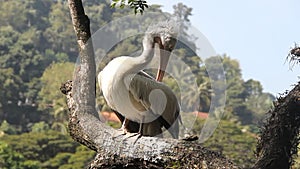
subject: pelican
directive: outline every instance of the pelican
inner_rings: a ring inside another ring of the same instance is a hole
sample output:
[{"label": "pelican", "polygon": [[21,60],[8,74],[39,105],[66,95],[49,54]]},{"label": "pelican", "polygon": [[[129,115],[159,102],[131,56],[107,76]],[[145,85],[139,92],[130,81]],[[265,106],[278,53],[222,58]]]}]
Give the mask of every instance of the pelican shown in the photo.
[{"label": "pelican", "polygon": [[[141,55],[136,57],[122,56],[114,59],[108,63],[98,75],[98,83],[105,99],[109,107],[118,112],[125,117],[121,129],[127,134],[126,127],[131,120],[140,124],[138,132],[140,135],[151,136],[155,136],[162,133],[162,127],[165,127],[169,131],[173,138],[178,138],[179,132],[179,125],[178,123],[180,108],[179,104],[175,95],[169,87],[160,82],[163,78],[170,54],[176,43],[174,36],[176,36],[176,32],[172,30],[172,26],[168,26],[168,21],[167,24],[163,24],[149,27],[145,34],[143,41],[143,51]],[[158,45],[160,49],[160,63],[156,78],[157,79],[149,78],[147,74],[141,72],[152,59],[154,54],[154,49]]]}]

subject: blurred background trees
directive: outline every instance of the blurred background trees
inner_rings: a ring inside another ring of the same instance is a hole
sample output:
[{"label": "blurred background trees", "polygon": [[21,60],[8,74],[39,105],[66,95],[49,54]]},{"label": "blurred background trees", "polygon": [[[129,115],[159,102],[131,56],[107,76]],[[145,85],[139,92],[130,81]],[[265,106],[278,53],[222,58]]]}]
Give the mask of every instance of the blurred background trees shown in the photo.
[{"label": "blurred background trees", "polygon": [[[67,133],[67,108],[65,104],[65,97],[59,92],[60,84],[72,78],[74,67],[78,54],[76,40],[70,18],[66,0],[49,0],[37,1],[33,0],[21,1],[14,1],[0,0],[0,52],[0,168],[83,168],[94,155],[95,153],[71,140]],[[255,146],[255,135],[258,130],[257,126],[267,111],[272,105],[274,98],[272,94],[263,92],[263,87],[260,82],[253,79],[244,80],[238,60],[233,59],[225,54],[220,57],[223,64],[227,83],[226,87],[226,104],[223,122],[214,135],[206,145],[224,154],[239,164],[250,165],[253,159],[242,156]],[[174,15],[177,21],[181,22],[182,30],[180,37],[182,41],[178,42],[174,54],[187,65],[188,69],[174,65],[169,65],[176,75],[167,75],[164,81],[179,95],[185,98],[187,107],[195,105],[195,101],[199,101],[199,105],[195,110],[205,113],[209,111],[211,97],[214,93],[211,88],[210,80],[204,65],[214,60],[215,55],[204,60],[194,52],[196,48],[193,35],[188,34],[187,28],[190,24],[189,17],[192,13],[192,8],[180,3],[175,5],[173,14],[164,13],[169,16]],[[119,10],[110,7],[110,1],[102,0],[85,0],[84,4],[86,13],[90,17],[92,33],[96,31],[103,25],[116,18],[132,14],[132,9],[126,8]],[[113,58],[122,55],[133,55],[141,49],[142,36],[134,36],[119,43],[108,52],[104,65]],[[99,109],[108,110],[101,93],[97,91]],[[191,72],[197,85],[196,89],[188,83],[190,79],[183,72]],[[204,120],[198,119],[193,130],[200,131]],[[147,12],[161,11],[159,4],[147,8]],[[130,33],[135,30],[117,27],[112,29],[117,33],[119,29],[125,29]],[[179,84],[190,90],[180,92]],[[176,81],[173,76],[180,77],[180,81]],[[237,145],[233,148],[228,148],[232,144]],[[140,27],[138,23],[130,23]]]}]

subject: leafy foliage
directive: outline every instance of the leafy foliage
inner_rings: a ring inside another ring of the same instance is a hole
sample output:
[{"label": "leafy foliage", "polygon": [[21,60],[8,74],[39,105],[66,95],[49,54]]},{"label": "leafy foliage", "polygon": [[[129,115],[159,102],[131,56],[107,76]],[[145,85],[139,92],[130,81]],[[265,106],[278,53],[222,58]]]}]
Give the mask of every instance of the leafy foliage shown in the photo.
[{"label": "leafy foliage", "polygon": [[12,147],[6,143],[1,141],[0,144],[0,167],[4,169],[11,169],[32,168],[36,169],[40,168],[39,166],[39,162],[30,160],[26,161],[23,155],[19,152],[14,151]]},{"label": "leafy foliage", "polygon": [[72,79],[74,68],[74,63],[66,62],[62,62],[60,63],[54,63],[49,66],[44,72],[40,80],[42,84],[42,87],[38,95],[39,95],[40,101],[39,99],[39,104],[38,106],[41,111],[49,111],[51,116],[50,116],[52,120],[49,119],[48,122],[52,124],[52,128],[55,128],[61,131],[65,131],[66,130],[64,126],[65,125],[59,125],[58,123],[64,124],[67,120],[68,116],[68,111],[66,107],[65,106],[66,101],[64,97],[62,97],[62,95],[59,90],[58,90],[62,82]]},{"label": "leafy foliage", "polygon": [[58,168],[64,166],[70,168],[83,168],[95,154],[95,152],[93,152],[87,148],[79,145],[73,141],[70,137],[59,133],[59,132],[51,131],[41,132],[43,133],[37,132],[26,133],[19,135],[8,135],[2,136],[0,144],[0,164],[1,168],[16,168],[20,169],[31,168]]},{"label": "leafy foliage", "polygon": [[294,47],[291,47],[291,49],[289,53],[286,58],[286,61],[288,61],[290,65],[291,70],[295,64],[299,64],[300,62],[299,55],[300,57],[300,48],[298,44],[296,43],[295,42]]},{"label": "leafy foliage", "polygon": [[146,7],[147,8],[148,8],[147,1],[143,0],[127,0],[129,1],[123,0],[112,0],[111,7],[114,8],[118,5],[122,10],[127,4],[130,8],[134,9],[134,13],[137,14],[138,12],[142,14],[143,14],[143,13]]},{"label": "leafy foliage", "polygon": [[0,131],[2,131],[2,133],[0,133],[0,135],[3,134],[17,134],[17,129],[6,121],[7,120],[4,120],[1,125],[0,127]]},{"label": "leafy foliage", "polygon": [[[225,55],[221,57],[221,59],[224,69],[226,81],[226,98],[225,117],[226,119],[236,121],[241,123],[250,125],[253,124],[258,124],[269,109],[272,108],[273,102],[275,98],[272,94],[268,93],[264,93],[262,86],[259,81],[254,80],[250,79],[246,81],[242,78],[241,70],[238,61],[231,58]],[[214,62],[214,57],[206,59],[206,63],[209,64]],[[217,74],[217,72],[213,72],[216,70],[211,70],[211,73]]]},{"label": "leafy foliage", "polygon": [[[256,135],[248,131],[246,126],[242,126],[237,124],[233,122],[223,120],[213,134],[208,140],[204,142],[204,146],[210,149],[218,152],[225,155],[230,159],[236,164],[242,168],[250,168],[254,163],[256,159],[255,158],[254,150],[256,145]],[[200,131],[204,121],[198,119],[194,128],[195,131]]]},{"label": "leafy foliage", "polygon": [[[69,19],[66,14],[57,16],[58,11],[50,7],[58,8],[62,6],[62,1],[57,2],[46,0],[44,1],[13,1],[1,1],[1,10],[6,12],[1,13],[0,17],[2,21],[0,37],[1,41],[0,45],[1,53],[0,68],[1,76],[0,83],[5,85],[1,86],[1,98],[7,98],[0,100],[0,113],[1,121],[6,118],[8,122],[15,125],[22,126],[22,131],[28,131],[27,124],[36,122],[43,119],[45,114],[37,111],[37,101],[38,93],[41,89],[40,78],[47,66],[56,61],[65,61],[69,60],[68,56],[74,56],[76,51],[76,47],[71,48],[75,43],[70,38],[72,30],[70,25],[65,24]],[[50,31],[62,36],[54,41],[50,38],[55,38],[54,34],[49,38]],[[66,25],[66,29],[56,26],[56,24]],[[20,112],[27,113],[26,115],[20,115]],[[67,40],[61,43],[60,39]],[[54,18],[62,18],[58,21]],[[60,29],[66,32],[59,32]],[[57,49],[56,45],[62,48]],[[65,47],[63,45],[70,45]]]}]

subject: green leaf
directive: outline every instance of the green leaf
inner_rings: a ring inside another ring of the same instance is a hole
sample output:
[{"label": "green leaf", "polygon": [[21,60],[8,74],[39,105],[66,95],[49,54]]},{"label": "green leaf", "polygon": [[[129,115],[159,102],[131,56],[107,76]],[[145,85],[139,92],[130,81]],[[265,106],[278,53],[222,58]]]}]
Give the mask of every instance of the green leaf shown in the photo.
[{"label": "green leaf", "polygon": [[115,8],[116,4],[117,3],[113,3],[110,5],[111,8]]}]

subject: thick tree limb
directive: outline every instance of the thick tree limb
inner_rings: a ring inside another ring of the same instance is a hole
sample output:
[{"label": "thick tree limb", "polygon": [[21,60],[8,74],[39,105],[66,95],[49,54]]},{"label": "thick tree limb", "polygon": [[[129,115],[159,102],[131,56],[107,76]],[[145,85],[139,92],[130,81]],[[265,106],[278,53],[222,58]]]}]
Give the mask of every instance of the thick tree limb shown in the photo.
[{"label": "thick tree limb", "polygon": [[168,167],[195,168],[228,168],[232,169],[237,168],[228,160],[223,157],[219,154],[203,148],[195,142],[182,141],[171,139],[165,139],[150,137],[142,137],[134,144],[136,137],[126,138],[128,136],[119,135],[120,133],[101,122],[98,117],[95,108],[95,63],[93,49],[89,27],[89,20],[84,11],[81,0],[68,0],[72,21],[77,38],[80,54],[80,62],[75,71],[74,82],[70,81],[61,86],[61,91],[66,94],[68,107],[70,111],[69,122],[70,135],[77,141],[97,152],[95,159],[91,164],[89,168],[142,168],[164,168]]},{"label": "thick tree limb", "polygon": [[288,169],[291,167],[293,156],[296,156],[297,152],[297,147],[299,143],[300,125],[300,83],[298,83],[286,96],[278,98],[275,104],[275,108],[267,114],[269,115],[267,120],[263,127],[257,147],[257,152],[258,160],[253,168],[256,169]]},{"label": "thick tree limb", "polygon": [[[197,142],[193,142],[171,139],[166,139],[151,137],[142,137],[135,143],[137,137],[126,138],[127,136],[120,135],[119,132],[107,126],[90,114],[81,115],[76,109],[76,103],[72,96],[72,82],[68,81],[61,87],[61,91],[66,94],[68,106],[70,111],[70,119],[69,121],[70,133],[75,140],[83,144],[96,151],[97,151],[97,155],[94,160],[90,165],[90,168],[165,168],[169,167],[182,168],[207,168],[211,169],[218,168],[224,168],[233,169],[238,168],[227,159],[215,152],[213,152],[202,147]],[[119,137],[114,138],[114,135]]]}]

